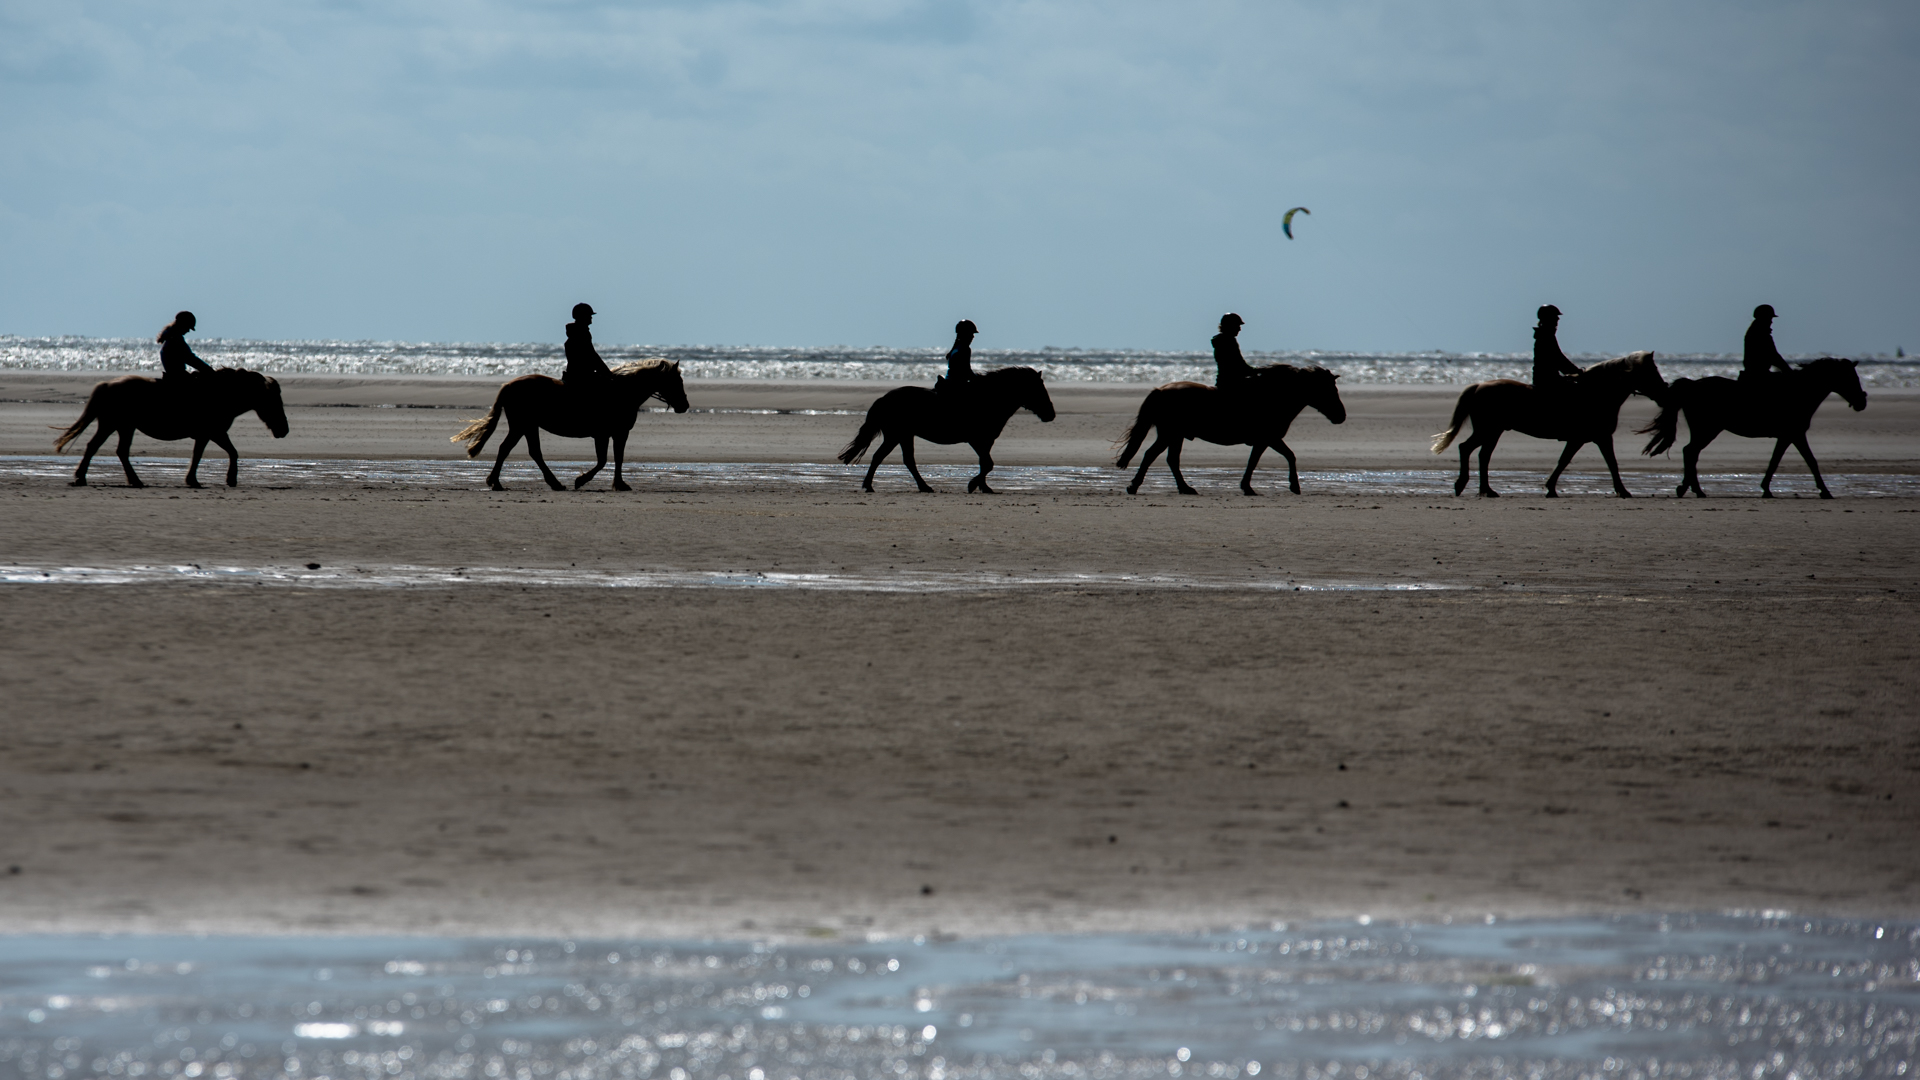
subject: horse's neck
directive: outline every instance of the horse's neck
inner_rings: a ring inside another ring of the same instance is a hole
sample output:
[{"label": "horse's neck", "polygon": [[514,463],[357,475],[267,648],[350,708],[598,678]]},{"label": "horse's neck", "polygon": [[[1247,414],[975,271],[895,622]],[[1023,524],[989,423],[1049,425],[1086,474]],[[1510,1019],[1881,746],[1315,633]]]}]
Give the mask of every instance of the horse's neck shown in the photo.
[{"label": "horse's neck", "polygon": [[1598,367],[1582,373],[1581,380],[1587,393],[1602,399],[1613,399],[1617,405],[1633,393],[1633,370],[1628,368]]}]

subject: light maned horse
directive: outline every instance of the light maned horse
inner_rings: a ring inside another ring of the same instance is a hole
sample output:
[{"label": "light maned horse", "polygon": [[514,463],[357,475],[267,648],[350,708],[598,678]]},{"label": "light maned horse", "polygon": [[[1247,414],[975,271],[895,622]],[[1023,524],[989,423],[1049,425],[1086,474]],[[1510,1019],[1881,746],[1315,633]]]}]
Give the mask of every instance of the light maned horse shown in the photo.
[{"label": "light maned horse", "polygon": [[1704,498],[1696,470],[1700,452],[1723,431],[1750,438],[1774,438],[1777,442],[1762,481],[1762,498],[1773,498],[1770,485],[1789,445],[1798,449],[1809,468],[1821,498],[1832,498],[1808,444],[1807,433],[1814,413],[1829,394],[1839,394],[1855,412],[1865,409],[1868,396],[1859,380],[1855,361],[1824,357],[1798,366],[1791,373],[1769,373],[1743,382],[1721,377],[1677,380],[1670,386],[1668,400],[1655,420],[1639,432],[1654,434],[1643,451],[1649,456],[1666,452],[1676,440],[1678,419],[1684,414],[1691,438],[1683,449],[1684,473],[1675,495],[1683,498],[1689,490]]},{"label": "light maned horse", "polygon": [[238,453],[227,432],[236,417],[253,410],[276,438],[286,437],[289,427],[277,380],[249,369],[222,367],[210,372],[163,380],[142,376],[124,376],[99,383],[93,389],[81,416],[55,439],[55,450],[63,450],[91,424],[98,421],[98,430],[86,446],[71,486],[86,486],[89,463],[111,433],[120,435],[116,452],[130,487],[145,487],[130,462],[129,451],[135,431],[161,441],[195,440],[185,485],[199,489],[197,471],[207,445],[211,441],[230,455],[225,481],[228,487],[238,486]]},{"label": "light maned horse", "polygon": [[912,441],[916,437],[940,444],[968,443],[979,459],[979,472],[968,481],[967,491],[994,494],[986,479],[993,466],[990,450],[1013,413],[1024,407],[1048,423],[1056,414],[1041,373],[1032,367],[1008,367],[981,374],[960,388],[951,387],[940,392],[913,385],[888,392],[872,404],[858,433],[837,456],[844,464],[856,463],[876,437],[883,439],[863,479],[862,490],[873,492],[873,479],[878,467],[895,446],[900,447],[902,460],[923,494],[934,490],[918,472]]},{"label": "light maned horse", "polygon": [[1563,391],[1544,393],[1528,383],[1510,379],[1490,380],[1470,385],[1459,396],[1449,429],[1434,436],[1431,450],[1438,455],[1451,445],[1469,418],[1473,421],[1472,435],[1459,443],[1461,467],[1454,493],[1460,495],[1469,481],[1471,451],[1479,449],[1480,496],[1498,497],[1488,482],[1488,465],[1495,446],[1503,432],[1512,430],[1534,437],[1567,443],[1546,484],[1547,498],[1557,497],[1557,482],[1579,449],[1590,442],[1598,447],[1608,467],[1615,493],[1622,498],[1632,497],[1620,476],[1612,442],[1619,411],[1626,398],[1636,392],[1663,403],[1667,387],[1649,350],[1594,364],[1572,380]]},{"label": "light maned horse", "polygon": [[1312,407],[1338,426],[1347,416],[1336,386],[1337,376],[1322,367],[1298,367],[1283,364],[1261,367],[1231,385],[1218,388],[1195,382],[1173,382],[1150,391],[1121,441],[1125,443],[1115,465],[1125,469],[1151,430],[1157,433],[1126,492],[1136,494],[1152,463],[1163,451],[1180,494],[1197,495],[1180,471],[1180,453],[1184,440],[1196,438],[1222,445],[1250,445],[1252,449],[1239,487],[1243,495],[1258,496],[1250,480],[1268,446],[1280,451],[1288,463],[1290,492],[1300,493],[1296,456],[1283,438],[1302,409]]},{"label": "light maned horse", "polygon": [[624,446],[643,404],[657,395],[677,413],[685,413],[689,408],[678,363],[655,359],[616,365],[606,387],[568,386],[547,375],[533,374],[512,379],[502,386],[488,415],[472,421],[449,441],[466,443],[469,457],[478,456],[504,415],[508,428],[486,482],[492,490],[505,490],[500,478],[505,459],[522,438],[550,489],[566,490],[544,460],[539,439],[541,429],[562,437],[592,439],[597,463],[573,480],[576,491],[592,480],[606,466],[608,441],[612,441],[614,452],[613,491],[631,491],[623,476]]}]

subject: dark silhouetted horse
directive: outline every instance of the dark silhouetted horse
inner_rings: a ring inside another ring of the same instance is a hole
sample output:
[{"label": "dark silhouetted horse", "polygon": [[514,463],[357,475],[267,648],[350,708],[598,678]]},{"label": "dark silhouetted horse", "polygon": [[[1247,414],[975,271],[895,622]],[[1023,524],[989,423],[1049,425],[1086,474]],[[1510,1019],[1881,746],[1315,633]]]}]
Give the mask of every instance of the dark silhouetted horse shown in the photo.
[{"label": "dark silhouetted horse", "polygon": [[1632,496],[1620,477],[1612,442],[1620,408],[1628,396],[1636,392],[1662,403],[1667,387],[1649,350],[1596,364],[1564,382],[1565,390],[1544,394],[1529,383],[1509,379],[1491,380],[1470,385],[1460,394],[1449,429],[1433,437],[1432,452],[1444,453],[1470,417],[1474,426],[1471,436],[1459,443],[1461,465],[1454,492],[1459,496],[1469,481],[1471,451],[1479,449],[1480,495],[1498,497],[1487,481],[1488,462],[1501,435],[1509,429],[1538,438],[1566,442],[1563,453],[1546,482],[1547,497],[1557,497],[1557,482],[1579,449],[1589,442],[1597,445],[1610,472],[1615,493],[1624,499]]},{"label": "dark silhouetted horse", "polygon": [[195,440],[185,484],[198,489],[197,471],[207,444],[211,441],[229,454],[225,485],[238,486],[238,453],[227,433],[235,417],[253,410],[276,438],[286,437],[289,428],[277,380],[252,370],[224,367],[208,372],[162,380],[141,376],[124,376],[96,384],[81,416],[55,439],[55,450],[62,450],[97,419],[99,427],[87,444],[71,485],[86,486],[89,463],[110,434],[119,433],[117,453],[130,487],[145,487],[130,463],[129,450],[135,431],[160,441]]},{"label": "dark silhouetted horse", "polygon": [[1689,490],[1704,498],[1697,472],[1698,454],[1724,430],[1743,437],[1776,439],[1776,445],[1761,485],[1763,499],[1773,497],[1769,485],[1789,445],[1796,447],[1807,463],[1822,499],[1832,498],[1809,447],[1806,436],[1813,414],[1831,392],[1839,394],[1856,412],[1866,408],[1867,397],[1853,360],[1825,358],[1802,364],[1790,373],[1770,373],[1741,381],[1719,377],[1677,380],[1671,384],[1662,412],[1639,433],[1654,433],[1643,451],[1650,456],[1666,452],[1676,440],[1678,419],[1684,413],[1691,437],[1683,449],[1684,473],[1675,495],[1683,498]]},{"label": "dark silhouetted horse", "polygon": [[1164,451],[1180,494],[1197,494],[1180,473],[1180,453],[1184,440],[1196,438],[1222,445],[1251,445],[1252,449],[1239,489],[1246,496],[1260,495],[1250,480],[1266,448],[1278,449],[1289,465],[1289,491],[1300,493],[1296,457],[1283,438],[1302,409],[1311,406],[1337,426],[1347,417],[1336,387],[1337,376],[1324,368],[1269,364],[1221,388],[1194,382],[1173,382],[1150,391],[1122,439],[1124,445],[1115,466],[1125,469],[1151,430],[1157,432],[1126,492],[1136,494],[1154,460]]},{"label": "dark silhouetted horse", "polygon": [[478,456],[504,414],[509,426],[486,482],[492,490],[505,490],[500,480],[503,464],[514,446],[524,437],[529,452],[551,490],[566,490],[544,460],[538,436],[542,429],[562,437],[592,439],[596,454],[596,465],[574,479],[576,491],[592,480],[606,465],[609,438],[614,447],[614,491],[631,491],[623,477],[624,447],[642,405],[657,395],[679,414],[689,410],[678,363],[658,359],[616,365],[604,389],[588,386],[569,386],[547,375],[531,374],[508,381],[501,387],[489,415],[472,421],[449,441],[466,443],[469,457]]},{"label": "dark silhouetted horse", "polygon": [[842,463],[856,463],[877,435],[883,438],[862,483],[863,490],[873,492],[873,478],[879,466],[896,445],[920,492],[933,492],[917,470],[912,443],[915,436],[939,444],[967,443],[977,454],[981,471],[968,481],[967,491],[994,494],[986,479],[994,465],[989,452],[1013,413],[1024,407],[1048,423],[1056,416],[1041,373],[1032,367],[1008,367],[978,375],[960,387],[949,387],[941,392],[913,385],[888,392],[873,403],[857,435],[837,456]]}]

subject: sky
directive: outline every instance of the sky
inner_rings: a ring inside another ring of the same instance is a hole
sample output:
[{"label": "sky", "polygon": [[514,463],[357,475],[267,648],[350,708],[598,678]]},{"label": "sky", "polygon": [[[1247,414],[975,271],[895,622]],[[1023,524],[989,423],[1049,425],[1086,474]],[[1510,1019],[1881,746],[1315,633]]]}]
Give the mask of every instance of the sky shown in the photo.
[{"label": "sky", "polygon": [[[1441,0],[1425,3],[1162,0],[657,0],[0,1],[0,335],[152,336],[177,308],[195,310],[203,335],[226,338],[557,342],[573,302],[591,302],[605,343],[944,347],[962,316],[981,325],[977,348],[1204,348],[1222,311],[1240,312],[1248,349],[1525,351],[1537,305],[1559,305],[1568,352],[1736,352],[1753,305],[1773,303],[1783,352],[1858,355],[1920,349],[1920,3]],[[1287,240],[1281,214],[1306,205]]]}]

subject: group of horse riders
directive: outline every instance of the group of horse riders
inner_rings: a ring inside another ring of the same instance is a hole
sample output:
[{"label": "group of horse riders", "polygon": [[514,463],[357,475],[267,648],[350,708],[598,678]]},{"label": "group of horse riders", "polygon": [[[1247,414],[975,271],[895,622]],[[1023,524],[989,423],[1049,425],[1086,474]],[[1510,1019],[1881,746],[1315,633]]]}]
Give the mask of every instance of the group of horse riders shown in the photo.
[{"label": "group of horse riders", "polygon": [[[1680,492],[1700,492],[1695,464],[1700,450],[1721,431],[1777,439],[1763,494],[1787,446],[1799,448],[1823,496],[1830,497],[1804,438],[1813,411],[1828,393],[1839,393],[1857,412],[1867,398],[1851,360],[1821,359],[1795,369],[1782,358],[1772,338],[1773,307],[1762,304],[1746,334],[1740,379],[1662,380],[1651,352],[1640,352],[1580,369],[1558,346],[1559,308],[1542,305],[1534,331],[1533,384],[1497,379],[1468,386],[1458,399],[1451,428],[1434,436],[1433,452],[1442,453],[1471,420],[1473,434],[1459,442],[1461,467],[1454,491],[1465,490],[1471,450],[1479,449],[1482,495],[1495,495],[1486,476],[1493,447],[1506,430],[1566,443],[1560,462],[1546,482],[1548,496],[1577,450],[1591,441],[1606,460],[1616,493],[1627,496],[1611,447],[1619,409],[1628,395],[1642,393],[1663,406],[1646,453],[1662,453],[1674,443],[1683,410],[1691,433]],[[1240,487],[1246,495],[1263,450],[1274,448],[1288,460],[1290,490],[1300,491],[1294,456],[1283,439],[1301,409],[1312,407],[1337,425],[1346,419],[1332,373],[1321,367],[1249,366],[1237,340],[1245,320],[1229,311],[1211,341],[1218,374],[1215,386],[1181,381],[1151,390],[1126,435],[1116,465],[1125,468],[1150,431],[1156,435],[1127,491],[1137,491],[1150,465],[1163,452],[1181,492],[1193,493],[1179,472],[1180,445],[1191,439],[1253,448]],[[609,368],[592,344],[593,307],[581,302],[566,327],[564,376],[525,375],[504,385],[491,412],[452,437],[476,456],[502,418],[509,424],[487,484],[497,489],[507,453],[523,438],[549,486],[562,487],[541,456],[538,432],[593,439],[598,463],[574,481],[577,488],[599,472],[612,445],[615,490],[627,490],[621,471],[626,437],[643,402],[657,396],[681,413],[689,408],[677,363],[648,361]],[[97,385],[82,416],[55,441],[61,450],[97,419],[101,425],[83,455],[74,483],[84,485],[88,461],[112,433],[120,434],[118,456],[131,484],[140,485],[126,453],[136,429],[159,439],[193,438],[195,444],[187,482],[193,486],[201,454],[209,440],[229,453],[228,484],[235,483],[238,456],[225,432],[234,415],[252,409],[281,438],[287,430],[277,382],[260,372],[213,367],[195,355],[184,338],[197,327],[193,312],[181,311],[159,334],[162,379],[126,377]],[[1025,407],[1047,422],[1055,413],[1039,370],[1018,366],[977,374],[970,363],[977,324],[961,319],[935,387],[902,387],[876,401],[856,438],[838,456],[850,464],[881,439],[862,487],[871,490],[875,467],[896,445],[921,491],[931,491],[914,464],[913,439],[973,445],[982,467],[967,489],[989,493],[990,447],[1014,412]]]}]

